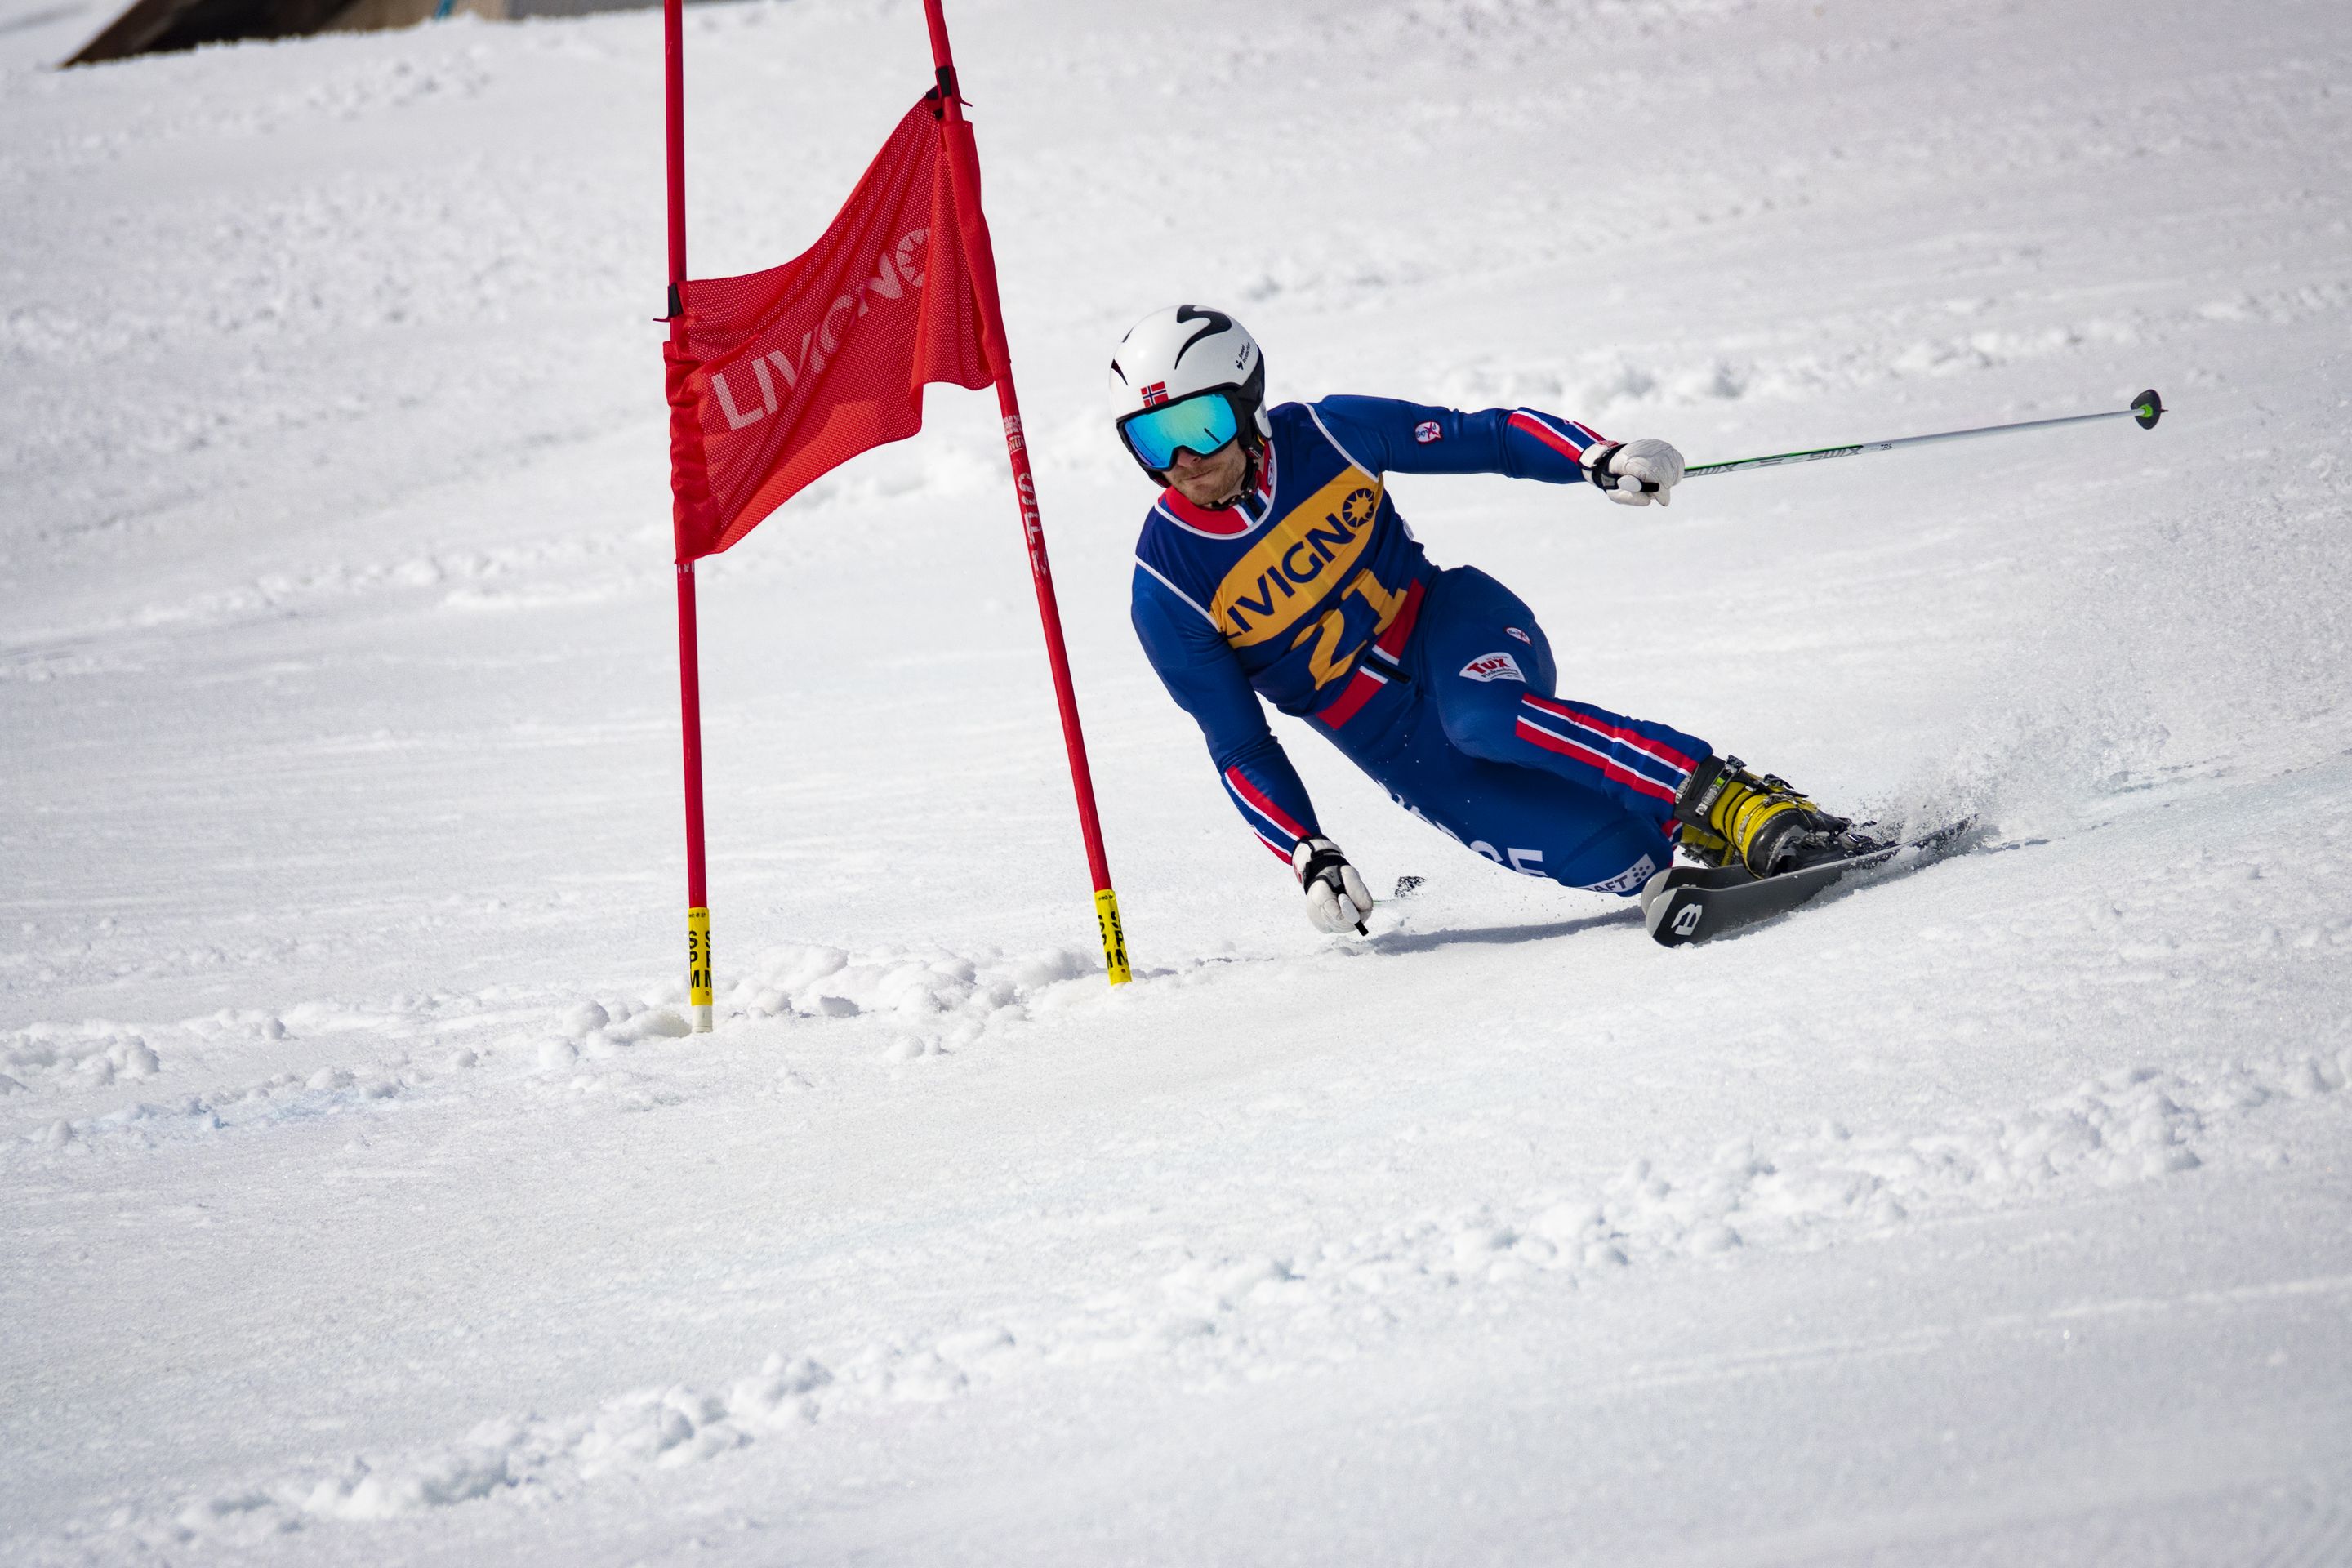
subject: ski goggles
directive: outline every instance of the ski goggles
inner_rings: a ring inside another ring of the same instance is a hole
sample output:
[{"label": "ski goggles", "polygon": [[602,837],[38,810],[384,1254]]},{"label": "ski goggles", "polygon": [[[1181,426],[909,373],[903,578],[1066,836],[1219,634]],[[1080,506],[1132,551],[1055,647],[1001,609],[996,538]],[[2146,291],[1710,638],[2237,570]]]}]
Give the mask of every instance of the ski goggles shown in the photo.
[{"label": "ski goggles", "polygon": [[1132,454],[1150,470],[1166,471],[1180,449],[1189,449],[1202,457],[1210,456],[1235,439],[1239,432],[1237,417],[1229,398],[1221,390],[1200,393],[1127,416],[1118,425],[1119,433]]}]

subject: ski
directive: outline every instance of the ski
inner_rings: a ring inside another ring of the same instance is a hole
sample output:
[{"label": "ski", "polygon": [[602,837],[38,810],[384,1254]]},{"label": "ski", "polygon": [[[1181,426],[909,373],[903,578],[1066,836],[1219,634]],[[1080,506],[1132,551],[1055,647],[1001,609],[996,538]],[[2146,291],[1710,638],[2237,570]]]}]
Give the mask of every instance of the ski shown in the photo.
[{"label": "ski", "polygon": [[1886,868],[1914,870],[1961,850],[1976,819],[1965,818],[1895,845],[1760,880],[1739,868],[1675,867],[1653,876],[1639,896],[1647,931],[1659,944],[1673,947],[1721,936],[1793,910],[1850,875]]}]

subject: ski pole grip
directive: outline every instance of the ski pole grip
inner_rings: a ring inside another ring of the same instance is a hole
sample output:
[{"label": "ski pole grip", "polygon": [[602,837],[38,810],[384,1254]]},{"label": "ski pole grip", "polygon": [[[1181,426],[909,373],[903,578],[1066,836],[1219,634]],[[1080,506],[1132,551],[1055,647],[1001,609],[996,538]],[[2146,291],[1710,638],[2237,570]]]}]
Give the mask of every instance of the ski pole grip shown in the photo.
[{"label": "ski pole grip", "polygon": [[[1625,481],[1634,476],[1618,474],[1614,467],[1614,459],[1622,447],[1622,443],[1612,442],[1594,447],[1579,459],[1590,481],[1604,489],[1622,490],[1626,488]],[[1662,488],[1657,483],[1645,479],[1635,479],[1640,491],[1644,494],[1657,494]]]}]

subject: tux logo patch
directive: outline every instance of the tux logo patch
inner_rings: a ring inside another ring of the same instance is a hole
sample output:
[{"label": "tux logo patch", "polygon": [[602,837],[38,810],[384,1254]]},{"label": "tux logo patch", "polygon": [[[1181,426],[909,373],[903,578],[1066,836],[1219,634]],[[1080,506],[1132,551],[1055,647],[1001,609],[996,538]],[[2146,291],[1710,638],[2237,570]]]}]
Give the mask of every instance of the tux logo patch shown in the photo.
[{"label": "tux logo patch", "polygon": [[1507,651],[1497,651],[1473,659],[1459,672],[1462,677],[1482,682],[1499,680],[1525,681],[1525,677],[1512,654]]}]

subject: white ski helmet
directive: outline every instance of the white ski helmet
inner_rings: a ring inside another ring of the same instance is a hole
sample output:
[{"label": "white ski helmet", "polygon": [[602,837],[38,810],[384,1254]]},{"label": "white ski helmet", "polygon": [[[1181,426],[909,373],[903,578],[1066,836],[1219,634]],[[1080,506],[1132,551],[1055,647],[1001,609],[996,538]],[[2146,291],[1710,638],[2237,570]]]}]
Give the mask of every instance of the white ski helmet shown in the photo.
[{"label": "white ski helmet", "polygon": [[[1238,436],[1251,450],[1260,449],[1272,432],[1264,406],[1265,372],[1262,350],[1245,328],[1223,311],[1188,303],[1163,309],[1146,317],[1124,336],[1111,361],[1108,379],[1110,410],[1123,444],[1148,475],[1160,479],[1177,446],[1194,447],[1202,430],[1224,430],[1226,419],[1192,420],[1193,433],[1153,429],[1168,417],[1156,414],[1150,425],[1129,430],[1130,420],[1208,394],[1221,395],[1232,416],[1224,441]],[[1162,457],[1155,465],[1146,453]]]}]

